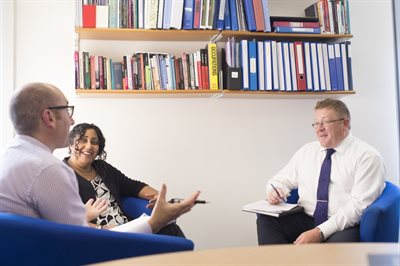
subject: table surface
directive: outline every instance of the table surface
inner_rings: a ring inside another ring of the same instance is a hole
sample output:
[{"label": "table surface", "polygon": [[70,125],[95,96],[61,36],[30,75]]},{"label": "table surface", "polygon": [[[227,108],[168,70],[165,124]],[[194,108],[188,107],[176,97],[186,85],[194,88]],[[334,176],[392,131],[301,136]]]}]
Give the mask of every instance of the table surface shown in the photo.
[{"label": "table surface", "polygon": [[[184,265],[188,266],[195,265],[244,265],[248,266],[255,265],[339,265],[395,265],[400,266],[400,247],[399,243],[338,243],[326,244],[309,244],[297,246],[293,245],[277,245],[246,247],[217,249],[180,252],[137,257],[94,264],[99,266],[114,265],[122,266],[125,265]],[[379,262],[373,263],[376,258]]]}]

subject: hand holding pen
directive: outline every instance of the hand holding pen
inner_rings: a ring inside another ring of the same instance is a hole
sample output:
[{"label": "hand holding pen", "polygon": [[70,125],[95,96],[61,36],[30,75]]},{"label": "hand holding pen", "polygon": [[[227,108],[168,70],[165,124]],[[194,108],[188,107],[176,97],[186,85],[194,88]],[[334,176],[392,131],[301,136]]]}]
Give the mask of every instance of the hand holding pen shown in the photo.
[{"label": "hand holding pen", "polygon": [[283,192],[282,189],[278,188],[276,188],[272,183],[271,185],[273,189],[269,195],[267,201],[272,204],[285,203],[286,201],[286,197],[285,197]]},{"label": "hand holding pen", "polygon": [[[172,203],[179,203],[184,200],[181,198],[173,198],[167,202]],[[209,201],[201,200],[197,200],[196,199],[195,204],[204,204],[209,203]]]}]

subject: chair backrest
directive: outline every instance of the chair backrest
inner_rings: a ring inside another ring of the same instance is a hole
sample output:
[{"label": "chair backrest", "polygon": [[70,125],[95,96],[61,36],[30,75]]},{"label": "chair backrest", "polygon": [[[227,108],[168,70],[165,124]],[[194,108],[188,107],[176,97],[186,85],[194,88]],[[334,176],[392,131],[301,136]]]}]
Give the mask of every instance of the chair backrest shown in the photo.
[{"label": "chair backrest", "polygon": [[290,196],[287,198],[287,202],[289,203],[293,203],[291,204],[297,203],[298,199],[299,199],[298,190],[299,189],[294,189],[290,192]]},{"label": "chair backrest", "polygon": [[193,242],[187,239],[176,237],[148,234],[122,233],[106,230],[100,230],[92,228],[54,223],[45,220],[5,213],[0,213],[0,265],[80,265],[93,263],[116,259],[162,253],[189,250],[193,250],[194,246]]},{"label": "chair backrest", "polygon": [[400,210],[400,189],[395,185],[388,181],[385,181],[386,185],[384,190],[378,199],[377,199],[366,209],[361,218],[360,227],[360,240],[363,242],[399,242]]}]

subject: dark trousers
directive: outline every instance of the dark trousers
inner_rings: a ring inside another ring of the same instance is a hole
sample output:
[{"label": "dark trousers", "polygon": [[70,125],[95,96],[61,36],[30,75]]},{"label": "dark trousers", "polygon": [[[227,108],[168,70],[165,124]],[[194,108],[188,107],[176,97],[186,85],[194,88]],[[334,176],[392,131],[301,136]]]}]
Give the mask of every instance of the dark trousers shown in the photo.
[{"label": "dark trousers", "polygon": [[163,235],[167,235],[181,237],[185,238],[185,236],[183,232],[179,226],[174,222],[172,223],[167,225],[160,230],[157,234]]},{"label": "dark trousers", "polygon": [[[259,245],[274,244],[284,244],[293,243],[301,233],[314,228],[314,219],[304,213],[297,213],[281,217],[275,217],[264,215],[257,215],[257,233]],[[325,242],[359,242],[359,226],[357,225],[331,235]]]}]

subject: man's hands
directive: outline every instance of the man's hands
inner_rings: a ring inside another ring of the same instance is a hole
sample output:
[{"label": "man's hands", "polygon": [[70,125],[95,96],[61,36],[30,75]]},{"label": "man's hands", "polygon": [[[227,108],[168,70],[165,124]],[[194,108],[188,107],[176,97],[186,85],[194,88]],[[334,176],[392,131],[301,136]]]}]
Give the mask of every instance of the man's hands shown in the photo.
[{"label": "man's hands", "polygon": [[156,202],[151,216],[148,222],[152,229],[153,233],[157,233],[159,230],[170,222],[176,219],[183,214],[189,212],[194,205],[201,191],[196,191],[190,196],[184,200],[178,203],[168,203],[166,199],[166,186],[167,185],[163,184],[160,191]]},{"label": "man's hands", "polygon": [[105,211],[108,205],[108,203],[106,200],[102,199],[96,199],[96,201],[93,200],[95,199],[89,199],[85,205],[86,209],[86,218],[87,222],[89,222],[94,219],[98,217],[101,213]]},{"label": "man's hands", "polygon": [[298,245],[300,244],[313,243],[317,243],[321,242],[320,233],[320,229],[316,227],[310,230],[304,232],[295,240],[294,244]]},{"label": "man's hands", "polygon": [[267,196],[267,198],[266,200],[271,204],[278,204],[282,202],[282,199],[286,200],[286,196],[282,189],[278,187],[276,187],[276,190],[279,192],[279,196],[278,194],[275,190],[275,189],[272,189]]}]

